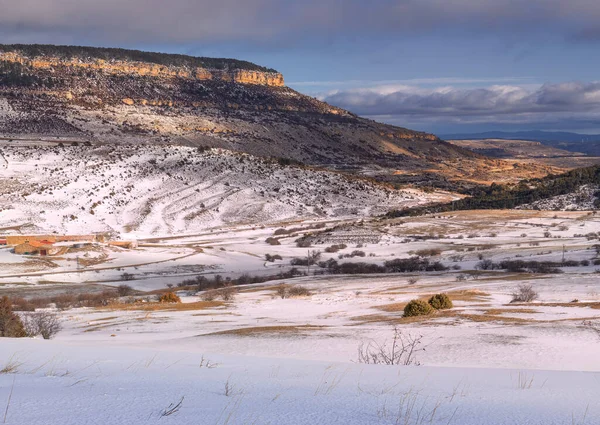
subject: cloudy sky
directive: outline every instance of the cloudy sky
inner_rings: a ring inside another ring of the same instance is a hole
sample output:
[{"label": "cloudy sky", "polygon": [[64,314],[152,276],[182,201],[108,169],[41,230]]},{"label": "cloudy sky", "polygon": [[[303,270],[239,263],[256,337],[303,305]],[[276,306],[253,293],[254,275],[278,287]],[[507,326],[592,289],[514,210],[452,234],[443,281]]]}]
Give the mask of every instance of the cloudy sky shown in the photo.
[{"label": "cloudy sky", "polygon": [[417,129],[439,133],[493,130],[520,130],[533,129],[600,132],[600,2],[594,0],[199,0],[0,0],[0,43],[41,43],[110,46],[245,59],[280,70],[291,87],[371,118]]}]

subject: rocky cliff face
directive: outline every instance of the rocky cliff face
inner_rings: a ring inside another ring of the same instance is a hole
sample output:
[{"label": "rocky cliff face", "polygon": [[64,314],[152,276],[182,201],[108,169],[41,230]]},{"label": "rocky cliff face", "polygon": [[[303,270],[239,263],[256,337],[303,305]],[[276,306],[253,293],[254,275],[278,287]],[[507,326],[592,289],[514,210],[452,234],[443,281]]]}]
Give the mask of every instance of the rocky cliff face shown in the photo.
[{"label": "rocky cliff face", "polygon": [[175,77],[202,81],[207,80],[218,80],[243,84],[255,84],[268,86],[281,87],[285,86],[283,75],[276,72],[271,72],[239,69],[229,70],[211,69],[200,67],[178,66],[171,66],[133,61],[124,61],[120,60],[108,61],[103,59],[81,58],[63,58],[48,56],[27,57],[23,53],[11,51],[2,51],[0,46],[0,60],[9,63],[16,63],[29,69],[54,71],[62,69],[81,70],[94,70],[113,75],[132,75],[144,77],[148,76],[152,77],[169,78]]},{"label": "rocky cliff face", "polygon": [[[433,135],[368,120],[285,87],[283,77],[275,71],[252,63],[229,59],[202,58],[115,49],[86,48],[67,46],[0,46],[0,138],[66,140],[97,144],[165,144],[228,149],[263,157],[272,157],[372,176],[377,179],[397,183],[435,183],[440,187],[456,188],[456,181],[469,180],[479,181],[517,179],[524,166],[506,173],[512,164],[500,164],[457,146],[446,143]],[[535,169],[533,175],[544,175],[544,171]],[[502,170],[500,177],[495,170]]]}]

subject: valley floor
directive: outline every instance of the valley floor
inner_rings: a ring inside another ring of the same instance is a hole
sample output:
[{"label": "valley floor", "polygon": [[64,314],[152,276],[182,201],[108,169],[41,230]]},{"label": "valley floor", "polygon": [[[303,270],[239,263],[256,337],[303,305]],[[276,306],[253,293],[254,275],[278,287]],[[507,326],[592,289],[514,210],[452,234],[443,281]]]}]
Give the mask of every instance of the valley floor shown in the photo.
[{"label": "valley floor", "polygon": [[[181,424],[507,424],[600,424],[600,283],[595,247],[600,229],[600,218],[589,212],[467,211],[435,216],[373,221],[324,220],[324,227],[315,222],[260,227],[240,226],[202,234],[141,240],[139,249],[128,250],[99,246],[78,256],[91,260],[79,271],[70,257],[57,259],[24,258],[0,249],[0,295],[35,297],[52,293],[81,293],[126,283],[140,291],[156,291],[171,283],[182,298],[182,304],[122,303],[95,308],[70,308],[59,312],[64,329],[53,339],[2,339],[0,349],[0,418],[7,407],[6,424],[126,424],[151,422]],[[234,300],[206,302],[195,290],[177,289],[177,283],[202,273],[207,276],[273,275],[290,269],[289,260],[305,256],[307,249],[321,249],[321,260],[377,263],[429,252],[430,258],[454,269],[440,272],[304,276],[241,286]],[[360,344],[391,342],[395,326],[406,336],[423,337],[415,359],[422,365],[394,366],[361,364],[358,356]],[[564,261],[571,266],[560,268],[561,273],[529,273],[481,269],[481,260]],[[404,318],[401,311],[409,300],[442,292],[450,295],[455,308],[419,318]],[[519,284],[531,284],[540,297],[531,303],[511,303],[512,294]],[[277,293],[281,283],[308,288],[310,295],[282,299]],[[310,233],[314,239],[312,248],[296,248],[295,239]],[[347,247],[328,254],[323,249],[343,240]],[[281,261],[265,262],[265,254],[281,255]],[[265,240],[276,235],[281,245],[269,245]],[[129,281],[121,281],[124,272],[134,275]]]}]

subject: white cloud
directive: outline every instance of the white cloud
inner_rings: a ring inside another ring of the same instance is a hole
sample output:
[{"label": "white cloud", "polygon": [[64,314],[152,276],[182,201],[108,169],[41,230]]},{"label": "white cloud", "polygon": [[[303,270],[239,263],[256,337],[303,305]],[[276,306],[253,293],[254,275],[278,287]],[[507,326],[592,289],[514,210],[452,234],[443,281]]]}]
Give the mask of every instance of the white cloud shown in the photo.
[{"label": "white cloud", "polygon": [[552,121],[591,122],[600,120],[600,82],[568,82],[557,84],[545,84],[536,86],[500,85],[472,88],[464,88],[452,86],[429,88],[418,86],[402,86],[366,88],[333,91],[320,97],[326,102],[348,109],[357,114],[397,122],[499,123],[547,123]]}]

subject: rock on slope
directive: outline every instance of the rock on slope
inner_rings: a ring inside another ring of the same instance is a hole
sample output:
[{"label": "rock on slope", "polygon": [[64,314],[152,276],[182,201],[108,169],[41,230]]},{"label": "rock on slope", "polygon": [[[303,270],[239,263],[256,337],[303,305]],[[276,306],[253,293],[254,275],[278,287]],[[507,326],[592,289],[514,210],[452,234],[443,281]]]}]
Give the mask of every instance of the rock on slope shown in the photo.
[{"label": "rock on slope", "polygon": [[355,217],[382,213],[390,209],[446,198],[447,195],[425,194],[417,190],[397,191],[379,183],[348,177],[338,173],[282,164],[275,161],[217,149],[204,150],[196,148],[171,146],[128,146],[118,145],[94,147],[84,146],[19,146],[15,143],[5,143],[0,152],[0,228],[19,227],[26,231],[79,233],[93,231],[110,231],[140,235],[171,234],[202,231],[208,228],[228,224],[261,224],[299,218],[332,217]]}]

